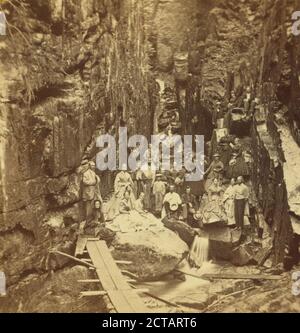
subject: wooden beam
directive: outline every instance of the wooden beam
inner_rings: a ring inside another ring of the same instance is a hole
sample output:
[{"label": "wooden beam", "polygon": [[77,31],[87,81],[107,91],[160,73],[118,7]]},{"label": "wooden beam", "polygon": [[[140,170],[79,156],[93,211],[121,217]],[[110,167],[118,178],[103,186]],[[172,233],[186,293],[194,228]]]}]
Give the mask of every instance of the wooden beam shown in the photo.
[{"label": "wooden beam", "polygon": [[116,260],[115,259],[116,264],[117,264],[129,265],[134,264],[130,261]]},{"label": "wooden beam", "polygon": [[84,260],[83,261],[91,263],[93,261],[91,259],[87,259],[83,258],[80,260]]},{"label": "wooden beam", "polygon": [[100,280],[98,279],[86,279],[84,280],[79,280],[76,282],[81,283],[100,283]]},{"label": "wooden beam", "polygon": [[80,292],[80,295],[83,297],[88,297],[99,296],[103,296],[107,295],[107,292],[105,291],[82,291],[84,292]]},{"label": "wooden beam", "polygon": [[121,270],[122,273],[126,275],[135,279],[138,279],[138,276],[133,273],[130,272],[126,270]]}]

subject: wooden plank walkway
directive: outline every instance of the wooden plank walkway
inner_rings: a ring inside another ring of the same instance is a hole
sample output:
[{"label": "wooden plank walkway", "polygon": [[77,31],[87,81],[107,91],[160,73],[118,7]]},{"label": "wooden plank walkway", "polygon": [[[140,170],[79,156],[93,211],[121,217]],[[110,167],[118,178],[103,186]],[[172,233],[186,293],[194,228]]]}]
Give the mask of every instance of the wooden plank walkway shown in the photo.
[{"label": "wooden plank walkway", "polygon": [[149,313],[150,309],[146,307],[142,300],[138,295],[137,291],[131,288],[122,274],[114,260],[105,242],[100,240],[92,240],[88,239],[85,245],[89,255],[95,268],[96,273],[98,277],[102,287],[106,292],[113,306],[118,313]]}]

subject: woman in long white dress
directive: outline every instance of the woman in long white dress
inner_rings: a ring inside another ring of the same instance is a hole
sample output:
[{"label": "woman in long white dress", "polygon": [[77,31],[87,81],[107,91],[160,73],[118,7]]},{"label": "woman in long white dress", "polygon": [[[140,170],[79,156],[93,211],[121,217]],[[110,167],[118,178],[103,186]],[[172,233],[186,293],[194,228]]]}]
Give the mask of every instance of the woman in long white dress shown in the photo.
[{"label": "woman in long white dress", "polygon": [[134,203],[133,207],[131,206],[130,199],[129,191],[125,191],[125,198],[121,201],[121,205],[119,210],[119,214],[115,216],[112,223],[108,224],[108,228],[114,231],[121,231],[122,233],[126,233],[139,231],[146,230],[153,228],[157,230],[163,230],[164,228],[163,223],[153,215],[144,209],[144,203],[145,195],[142,191],[139,198]]},{"label": "woman in long white dress", "polygon": [[122,168],[123,170],[118,173],[115,179],[114,184],[114,194],[108,206],[107,213],[106,211],[105,218],[108,222],[109,221],[113,220],[119,213],[120,204],[124,197],[125,192],[129,192],[130,196],[130,204],[133,206],[135,199],[134,193],[133,190],[134,184],[130,174]]},{"label": "woman in long white dress", "polygon": [[159,219],[158,219],[152,214],[145,210],[144,203],[145,198],[145,194],[141,193],[139,198],[135,201],[134,205],[134,209],[132,213],[132,218],[136,220],[142,222],[140,223],[141,227],[144,223],[144,228],[146,227],[147,229],[147,225],[152,226],[161,226],[163,225]]},{"label": "woman in long white dress", "polygon": [[208,224],[225,221],[226,217],[222,203],[222,199],[223,189],[219,182],[218,178],[215,178],[212,183],[208,189],[208,194],[206,200],[204,200],[203,207],[203,224]]},{"label": "woman in long white dress", "polygon": [[235,221],[234,200],[235,194],[235,188],[234,190],[235,183],[236,183],[234,178],[232,178],[229,186],[224,193],[223,198],[223,202],[225,211],[227,218],[227,225],[230,226],[235,226],[236,222]]}]

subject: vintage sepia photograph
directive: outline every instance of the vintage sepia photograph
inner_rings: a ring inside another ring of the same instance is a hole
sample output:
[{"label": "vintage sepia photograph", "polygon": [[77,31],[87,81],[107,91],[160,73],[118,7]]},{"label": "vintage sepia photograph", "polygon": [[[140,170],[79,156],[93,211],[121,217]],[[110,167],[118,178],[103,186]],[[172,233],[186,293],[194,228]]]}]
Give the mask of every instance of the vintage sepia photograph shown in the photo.
[{"label": "vintage sepia photograph", "polygon": [[[0,0],[0,313],[79,313],[108,314],[158,314],[148,325],[158,328],[173,327],[196,328],[199,313],[300,313],[300,0]],[[101,327],[121,327],[133,331],[139,322],[106,318]],[[168,320],[161,314],[171,314]]]}]

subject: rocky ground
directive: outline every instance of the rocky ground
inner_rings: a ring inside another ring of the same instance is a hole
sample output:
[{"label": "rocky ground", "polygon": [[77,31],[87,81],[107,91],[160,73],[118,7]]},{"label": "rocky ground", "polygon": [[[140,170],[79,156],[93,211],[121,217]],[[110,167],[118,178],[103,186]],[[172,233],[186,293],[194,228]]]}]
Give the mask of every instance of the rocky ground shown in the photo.
[{"label": "rocky ground", "polygon": [[278,281],[267,281],[258,285],[254,285],[253,288],[249,288],[249,290],[238,292],[234,294],[223,297],[209,307],[204,311],[211,312],[236,313],[299,313],[300,309],[300,301],[299,297],[292,294],[292,289],[291,272],[282,274],[282,280]]},{"label": "rocky ground", "polygon": [[[201,312],[218,313],[292,313],[298,313],[300,309],[300,302],[299,297],[292,295],[292,272],[287,273],[283,273],[278,270],[273,270],[276,274],[280,273],[281,280],[276,281],[264,280],[255,281],[251,280],[215,280],[211,281],[188,278],[186,282],[179,281],[165,282],[159,282],[155,285],[151,285],[150,289],[153,294],[158,293],[163,297],[179,305],[179,308],[167,306],[167,307],[160,302],[146,298],[146,303],[155,310],[163,312],[168,308],[168,312],[192,312],[197,313]],[[221,268],[212,270],[216,272],[218,270],[224,273],[248,274],[263,273],[268,274],[268,271],[254,267],[247,267],[239,268],[226,265]],[[150,284],[145,284],[148,288]]]},{"label": "rocky ground", "polygon": [[86,290],[91,290],[92,285],[83,285],[77,282],[80,279],[86,279],[91,278],[91,272],[86,268],[82,266],[73,266],[75,267],[59,270],[52,274],[46,274],[42,275],[34,274],[29,275],[16,286],[9,287],[7,291],[7,297],[1,299],[0,306],[0,312],[16,312],[20,313],[27,312],[41,313],[46,312],[64,313],[79,312],[104,312],[105,308],[104,304],[100,298],[86,299],[80,298],[80,292]]},{"label": "rocky ground", "polygon": [[[222,263],[215,264],[207,262],[201,271],[239,274],[273,274],[278,275],[282,278],[277,281],[263,280],[257,281],[240,279],[234,280],[214,280],[200,279],[187,276],[185,282],[172,274],[167,276],[162,280],[156,282],[138,283],[137,287],[147,288],[152,294],[172,303],[172,306],[147,295],[142,296],[145,303],[152,311],[164,313],[205,312],[255,312],[259,313],[282,312],[300,312],[300,298],[293,295],[291,290],[292,286],[291,273],[284,273],[279,269],[259,269],[255,266],[243,267],[234,267],[228,264]],[[40,276],[35,274],[30,275],[17,286],[8,289],[9,298],[1,298],[1,312],[83,312],[90,312],[101,313],[106,311],[106,307],[100,297],[80,298],[80,291],[95,289],[94,284],[90,285],[78,283],[78,279],[88,279],[93,278],[91,271],[81,266],[74,266],[73,268],[63,269],[51,275]],[[195,270],[188,270],[193,274],[200,274]]]}]

